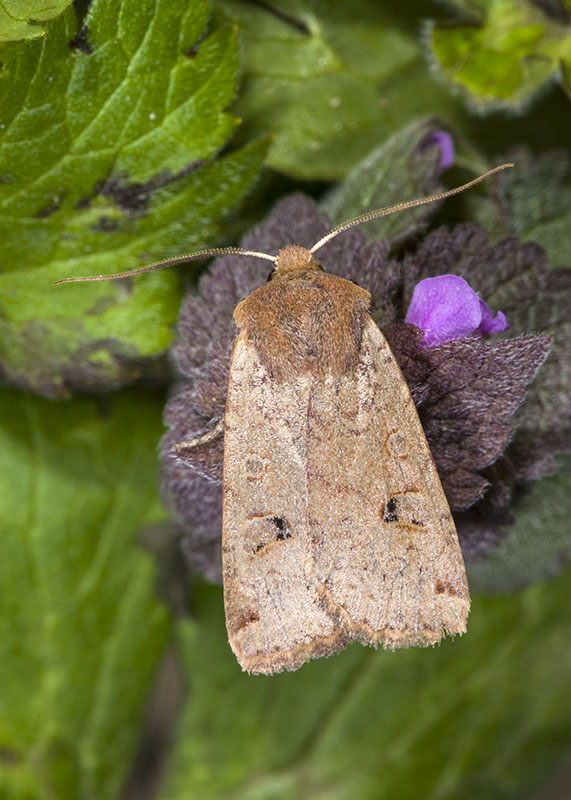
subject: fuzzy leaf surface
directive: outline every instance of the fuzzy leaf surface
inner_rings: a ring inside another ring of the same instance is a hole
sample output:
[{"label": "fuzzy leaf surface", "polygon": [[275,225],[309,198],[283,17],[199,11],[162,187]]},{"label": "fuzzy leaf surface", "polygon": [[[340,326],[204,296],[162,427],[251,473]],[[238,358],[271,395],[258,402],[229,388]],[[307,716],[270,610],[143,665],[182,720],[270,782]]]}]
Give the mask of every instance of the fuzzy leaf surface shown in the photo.
[{"label": "fuzzy leaf surface", "polygon": [[521,112],[550,79],[557,75],[565,84],[571,63],[571,36],[569,32],[569,10],[562,4],[544,4],[529,2],[514,3],[509,0],[478,0],[474,3],[455,3],[464,14],[460,19],[430,28],[429,43],[437,63],[444,76],[455,86],[461,88],[473,107],[480,112],[502,107]]},{"label": "fuzzy leaf surface", "polygon": [[[441,150],[430,141],[438,123],[429,119],[412,123],[396,133],[362,160],[358,162],[342,182],[332,189],[320,205],[336,225],[376,208],[383,208],[437,192],[439,187]],[[426,206],[399,212],[367,223],[362,229],[369,241],[379,238],[394,242],[420,232],[437,209],[437,203]]]},{"label": "fuzzy leaf surface", "polygon": [[571,160],[566,150],[553,150],[537,155],[525,147],[518,147],[507,154],[506,159],[514,162],[515,168],[498,174],[491,193],[486,194],[471,194],[465,199],[471,218],[482,223],[494,239],[513,235],[523,240],[537,241],[548,253],[552,267],[571,266],[571,259],[569,255],[569,232],[571,228]]}]

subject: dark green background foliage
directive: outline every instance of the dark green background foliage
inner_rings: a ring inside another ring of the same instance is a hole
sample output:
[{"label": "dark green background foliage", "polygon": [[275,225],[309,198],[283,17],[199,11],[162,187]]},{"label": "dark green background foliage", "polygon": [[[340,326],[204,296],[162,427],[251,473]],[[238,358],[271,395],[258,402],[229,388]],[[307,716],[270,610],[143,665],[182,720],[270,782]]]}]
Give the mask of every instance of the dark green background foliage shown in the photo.
[{"label": "dark green background foliage", "polygon": [[[197,275],[199,267],[155,273],[135,281],[54,287],[53,280],[80,274],[112,273],[209,245],[235,242],[249,222],[263,218],[272,199],[295,187],[314,193],[335,220],[435,190],[441,185],[437,149],[418,155],[418,145],[430,130],[448,129],[457,145],[456,165],[445,181],[453,186],[509,156],[518,166],[510,174],[442,207],[392,218],[364,232],[387,237],[398,250],[439,222],[475,221],[487,227],[492,241],[511,235],[540,242],[554,267],[569,266],[571,4],[566,0],[544,3],[485,0],[444,4],[322,0],[95,0],[79,4],[7,0],[0,4],[0,413],[0,796],[4,800],[78,800],[222,798],[273,800],[296,798],[538,798],[567,762],[571,743],[571,574],[564,567],[571,549],[569,457],[561,456],[559,473],[517,489],[513,511],[516,521],[500,546],[468,570],[474,597],[467,636],[433,649],[381,653],[354,646],[339,655],[272,678],[244,676],[227,646],[220,589],[193,578],[192,592],[160,496],[157,446],[163,431],[162,410],[171,375],[167,358],[184,282]],[[182,692],[169,704],[164,675],[173,665]],[[554,331],[569,340],[569,324],[554,316]]]}]

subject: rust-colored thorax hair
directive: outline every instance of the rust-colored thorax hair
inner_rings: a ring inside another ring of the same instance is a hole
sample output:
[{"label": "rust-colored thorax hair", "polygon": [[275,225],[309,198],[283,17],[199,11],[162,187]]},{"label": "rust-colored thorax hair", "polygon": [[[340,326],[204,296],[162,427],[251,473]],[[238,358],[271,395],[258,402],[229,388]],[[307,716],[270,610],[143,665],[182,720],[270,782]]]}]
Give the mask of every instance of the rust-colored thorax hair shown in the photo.
[{"label": "rust-colored thorax hair", "polygon": [[364,321],[369,309],[370,297],[368,292],[347,280],[324,272],[309,251],[297,245],[292,245],[279,251],[275,269],[266,285],[256,290],[237,306],[234,313],[235,322],[257,351],[263,364],[272,376],[279,381],[291,380],[303,373],[309,372],[320,378],[328,374],[342,375],[352,371],[357,364]]}]

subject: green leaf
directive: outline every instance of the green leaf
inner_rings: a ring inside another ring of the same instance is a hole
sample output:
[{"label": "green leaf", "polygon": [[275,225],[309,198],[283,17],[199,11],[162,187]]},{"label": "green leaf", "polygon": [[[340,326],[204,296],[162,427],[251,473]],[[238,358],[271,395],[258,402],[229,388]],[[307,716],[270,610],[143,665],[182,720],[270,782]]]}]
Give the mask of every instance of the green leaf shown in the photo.
[{"label": "green leaf", "polygon": [[[430,136],[437,128],[437,123],[429,119],[411,124],[391,137],[355,166],[344,180],[327,195],[321,206],[337,224],[368,211],[389,206],[437,192],[441,172],[441,152],[438,147],[430,144]],[[369,239],[381,238],[393,242],[418,233],[438,208],[437,203],[432,205],[399,212],[364,225],[362,230]]]},{"label": "green leaf", "polygon": [[[531,2],[514,3],[510,0],[478,0],[469,6],[473,9],[472,19],[464,19],[430,28],[428,38],[435,59],[444,76],[456,87],[460,87],[476,109],[481,112],[500,107],[521,110],[554,75],[564,76],[571,65],[571,38],[567,13],[563,8]],[[464,11],[468,6],[464,2],[459,4]]]},{"label": "green leaf", "polygon": [[40,23],[47,22],[62,13],[72,4],[73,0],[27,0],[1,0],[0,5],[0,42],[4,42],[35,38],[42,36],[46,33],[46,27]]},{"label": "green leaf", "polygon": [[0,732],[0,797],[5,798],[75,798],[85,800],[116,797],[137,745],[142,712],[169,629],[167,613],[155,598],[153,564],[134,538],[137,530],[164,517],[157,495],[156,442],[161,432],[161,398],[129,390],[102,404],[84,398],[64,405],[6,390],[0,396],[0,450],[2,482],[0,501]]},{"label": "green leaf", "polygon": [[114,388],[158,368],[151,358],[166,352],[181,296],[176,272],[160,272],[129,284],[91,284],[53,288],[52,281],[63,277],[117,272],[204,246],[220,232],[221,221],[245,194],[257,174],[267,146],[262,141],[211,161],[238,123],[224,111],[236,91],[238,60],[236,33],[231,27],[221,28],[202,41],[208,10],[207,0],[163,0],[156,2],[93,0],[85,23],[82,48],[75,50],[68,45],[76,31],[73,10],[53,22],[43,41],[4,47],[0,80],[1,135],[0,140],[0,343],[0,370],[11,381],[51,396],[64,395],[72,388]]},{"label": "green leaf", "polygon": [[568,709],[571,702],[571,575],[568,571],[554,580],[507,597],[475,597],[466,635],[435,648],[402,650],[393,652],[368,650],[356,645],[329,659],[310,662],[298,671],[269,678],[243,675],[226,641],[220,590],[201,585],[195,601],[195,621],[179,627],[179,643],[188,676],[189,694],[169,775],[161,800],[238,797],[242,800],[286,800],[297,796],[332,800],[363,800],[424,798],[485,800],[529,797],[567,754],[571,739]]},{"label": "green leaf", "polygon": [[388,136],[418,116],[433,114],[436,107],[443,111],[458,105],[439,84],[430,77],[417,41],[417,19],[400,14],[389,5],[370,0],[342,3],[331,0],[277,0],[271,3],[254,4],[240,0],[216,0],[216,8],[222,17],[238,23],[244,44],[244,83],[235,110],[244,118],[244,135],[276,134],[268,155],[268,165],[292,176],[307,179],[338,179]]},{"label": "green leaf", "polygon": [[[275,137],[267,158],[271,167],[296,178],[315,180],[338,180],[381,143],[412,121],[437,114],[447,129],[471,138],[468,153],[476,144],[489,157],[514,145],[514,121],[501,116],[473,117],[461,96],[427,67],[420,14],[426,14],[426,3],[407,3],[406,8],[374,0],[340,3],[333,0],[281,0],[254,4],[246,0],[215,0],[216,16],[239,24],[242,47],[244,75],[235,110],[244,120],[237,137],[244,140],[265,133]],[[516,134],[524,137],[538,149],[548,146],[567,147],[566,133],[571,120],[571,106],[556,89],[542,96],[526,116]],[[445,9],[432,3],[430,15],[444,17]],[[457,140],[459,156],[463,157],[461,142]],[[474,3],[466,0],[465,5],[474,9]]]}]

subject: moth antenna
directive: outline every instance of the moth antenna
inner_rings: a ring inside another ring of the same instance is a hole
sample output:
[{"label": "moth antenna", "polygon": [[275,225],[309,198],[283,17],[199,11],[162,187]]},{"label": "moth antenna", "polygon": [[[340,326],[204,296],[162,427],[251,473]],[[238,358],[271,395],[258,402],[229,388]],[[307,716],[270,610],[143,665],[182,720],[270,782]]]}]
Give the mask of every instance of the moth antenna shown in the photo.
[{"label": "moth antenna", "polygon": [[54,285],[66,283],[79,282],[85,282],[113,280],[130,277],[184,263],[214,256],[227,255],[241,255],[261,258],[276,263],[278,257],[261,252],[239,248],[231,247],[209,249],[179,256],[138,268],[109,275],[88,276],[74,277],[62,279],[55,281]]},{"label": "moth antenna", "polygon": [[500,171],[515,166],[511,163],[506,163],[494,168],[461,186],[435,195],[404,202],[391,206],[367,212],[342,223],[335,227],[315,244],[311,247],[310,251],[313,255],[317,251],[337,235],[349,229],[366,222],[383,217],[402,210],[424,205],[440,200],[444,199],[464,191],[468,189]]}]

